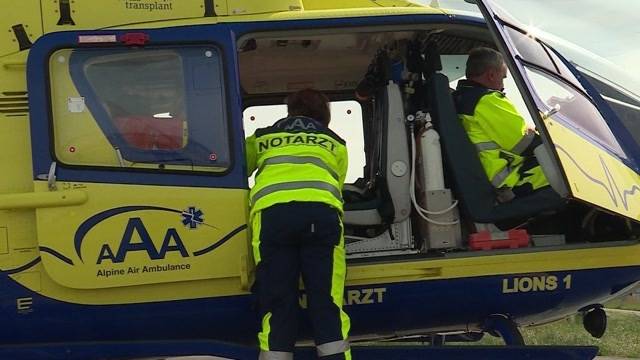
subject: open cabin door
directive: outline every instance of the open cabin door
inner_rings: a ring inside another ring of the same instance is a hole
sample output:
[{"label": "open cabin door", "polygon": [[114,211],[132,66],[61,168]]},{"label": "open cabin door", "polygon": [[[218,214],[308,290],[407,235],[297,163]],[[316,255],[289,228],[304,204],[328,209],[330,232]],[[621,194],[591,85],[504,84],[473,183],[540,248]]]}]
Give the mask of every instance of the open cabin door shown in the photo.
[{"label": "open cabin door", "polygon": [[[55,282],[67,288],[90,290],[127,287],[129,293],[139,286],[190,282],[191,286],[182,285],[179,291],[148,291],[143,294],[162,294],[160,298],[188,298],[239,293],[246,290],[250,249],[247,237],[247,183],[243,166],[241,116],[238,98],[237,63],[234,36],[224,24],[151,30],[74,32],[56,33],[42,37],[31,50],[28,66],[31,109],[31,131],[36,195],[50,199],[36,206],[38,244],[45,273]],[[153,301],[141,295],[135,301]],[[111,297],[109,301],[125,301]]]},{"label": "open cabin door", "polygon": [[640,220],[640,202],[638,197],[640,180],[637,162],[638,147],[627,130],[593,86],[577,71],[573,65],[547,44],[527,32],[526,27],[520,25],[505,12],[489,0],[476,0],[500,49],[506,56],[506,61],[540,133],[545,141],[546,149],[551,155],[547,159],[546,174],[550,168],[557,170],[559,181],[555,183],[550,179],[553,186],[561,195],[583,201],[636,220]]}]

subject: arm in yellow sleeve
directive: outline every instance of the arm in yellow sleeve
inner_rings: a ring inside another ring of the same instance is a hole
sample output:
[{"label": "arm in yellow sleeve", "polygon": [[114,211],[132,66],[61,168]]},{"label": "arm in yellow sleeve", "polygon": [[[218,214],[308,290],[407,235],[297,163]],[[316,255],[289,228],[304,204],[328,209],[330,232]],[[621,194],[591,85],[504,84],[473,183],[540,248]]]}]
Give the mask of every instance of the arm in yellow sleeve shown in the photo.
[{"label": "arm in yellow sleeve", "polygon": [[247,170],[247,176],[250,177],[256,169],[257,165],[256,143],[256,139],[255,134],[245,139],[245,151]]},{"label": "arm in yellow sleeve", "polygon": [[338,169],[340,190],[342,191],[346,177],[348,168],[348,155],[347,151],[345,145],[345,147],[341,147],[342,151],[339,152],[337,156]]},{"label": "arm in yellow sleeve", "polygon": [[486,134],[503,149],[508,150],[512,149],[524,136],[527,130],[525,121],[513,104],[503,95],[499,93],[492,93],[481,98],[476,107],[474,116],[478,119],[478,123]]}]

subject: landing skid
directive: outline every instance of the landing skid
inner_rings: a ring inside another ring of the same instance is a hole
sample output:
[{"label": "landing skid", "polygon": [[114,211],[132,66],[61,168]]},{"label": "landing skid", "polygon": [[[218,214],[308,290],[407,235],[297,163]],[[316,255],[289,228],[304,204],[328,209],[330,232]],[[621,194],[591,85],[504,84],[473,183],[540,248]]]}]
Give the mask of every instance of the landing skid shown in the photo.
[{"label": "landing skid", "polygon": [[485,322],[484,327],[486,331],[495,336],[502,338],[506,345],[511,346],[524,346],[525,344],[523,337],[516,324],[506,316],[500,315],[491,315]]},{"label": "landing skid", "polygon": [[[127,342],[56,344],[5,346],[0,347],[0,359],[25,360],[106,360],[113,359],[124,360],[157,359],[169,359],[173,357],[198,355],[208,360],[207,356],[214,356],[232,359],[249,360],[257,360],[258,352],[256,348],[214,341],[192,341],[150,342]],[[580,360],[593,359],[598,351],[598,347],[558,346],[503,346],[499,347],[469,346],[444,346],[440,347],[424,346],[352,346],[353,359],[383,360],[394,359],[449,359],[453,360],[484,359],[511,359]],[[314,348],[298,348],[295,355],[295,360],[316,359],[316,352]]]}]

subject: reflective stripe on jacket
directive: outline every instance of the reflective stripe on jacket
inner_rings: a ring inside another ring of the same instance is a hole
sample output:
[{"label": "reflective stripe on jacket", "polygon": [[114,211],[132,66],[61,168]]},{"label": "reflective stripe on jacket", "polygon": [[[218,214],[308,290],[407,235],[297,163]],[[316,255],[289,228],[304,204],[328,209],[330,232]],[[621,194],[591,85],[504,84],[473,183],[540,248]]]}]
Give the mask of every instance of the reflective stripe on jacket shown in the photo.
[{"label": "reflective stripe on jacket", "polygon": [[272,126],[256,130],[254,135],[246,139],[246,151],[248,175],[257,169],[255,184],[250,193],[251,213],[274,205],[293,201],[325,203],[343,212],[342,190],[348,165],[347,152],[344,140],[319,122],[307,117],[290,117],[279,120]]},{"label": "reflective stripe on jacket", "polygon": [[[491,90],[474,82],[462,79],[453,95],[457,110],[463,125],[471,141],[476,147],[481,162],[487,176],[494,187],[499,188],[505,187],[512,188],[523,183],[519,169],[523,164],[525,156],[533,156],[533,148],[541,143],[534,133],[527,133],[527,127],[525,121],[514,106],[502,92]],[[539,187],[536,183],[535,188]]]}]

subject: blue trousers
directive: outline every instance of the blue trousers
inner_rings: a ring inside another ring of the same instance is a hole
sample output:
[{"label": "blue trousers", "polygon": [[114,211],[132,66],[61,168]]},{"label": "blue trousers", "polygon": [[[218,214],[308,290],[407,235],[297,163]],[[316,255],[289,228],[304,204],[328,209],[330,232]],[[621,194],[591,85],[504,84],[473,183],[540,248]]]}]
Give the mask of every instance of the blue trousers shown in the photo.
[{"label": "blue trousers", "polygon": [[298,330],[299,304],[299,280],[301,274],[306,293],[308,308],[318,353],[324,359],[351,359],[347,338],[350,325],[349,319],[342,309],[346,266],[342,222],[338,210],[322,203],[306,202],[292,202],[272,206],[254,215],[252,219],[252,243],[257,264],[255,291],[258,297],[258,308],[262,323],[262,330],[258,336],[262,353],[271,354],[264,359],[289,359],[288,354],[293,352]]}]

